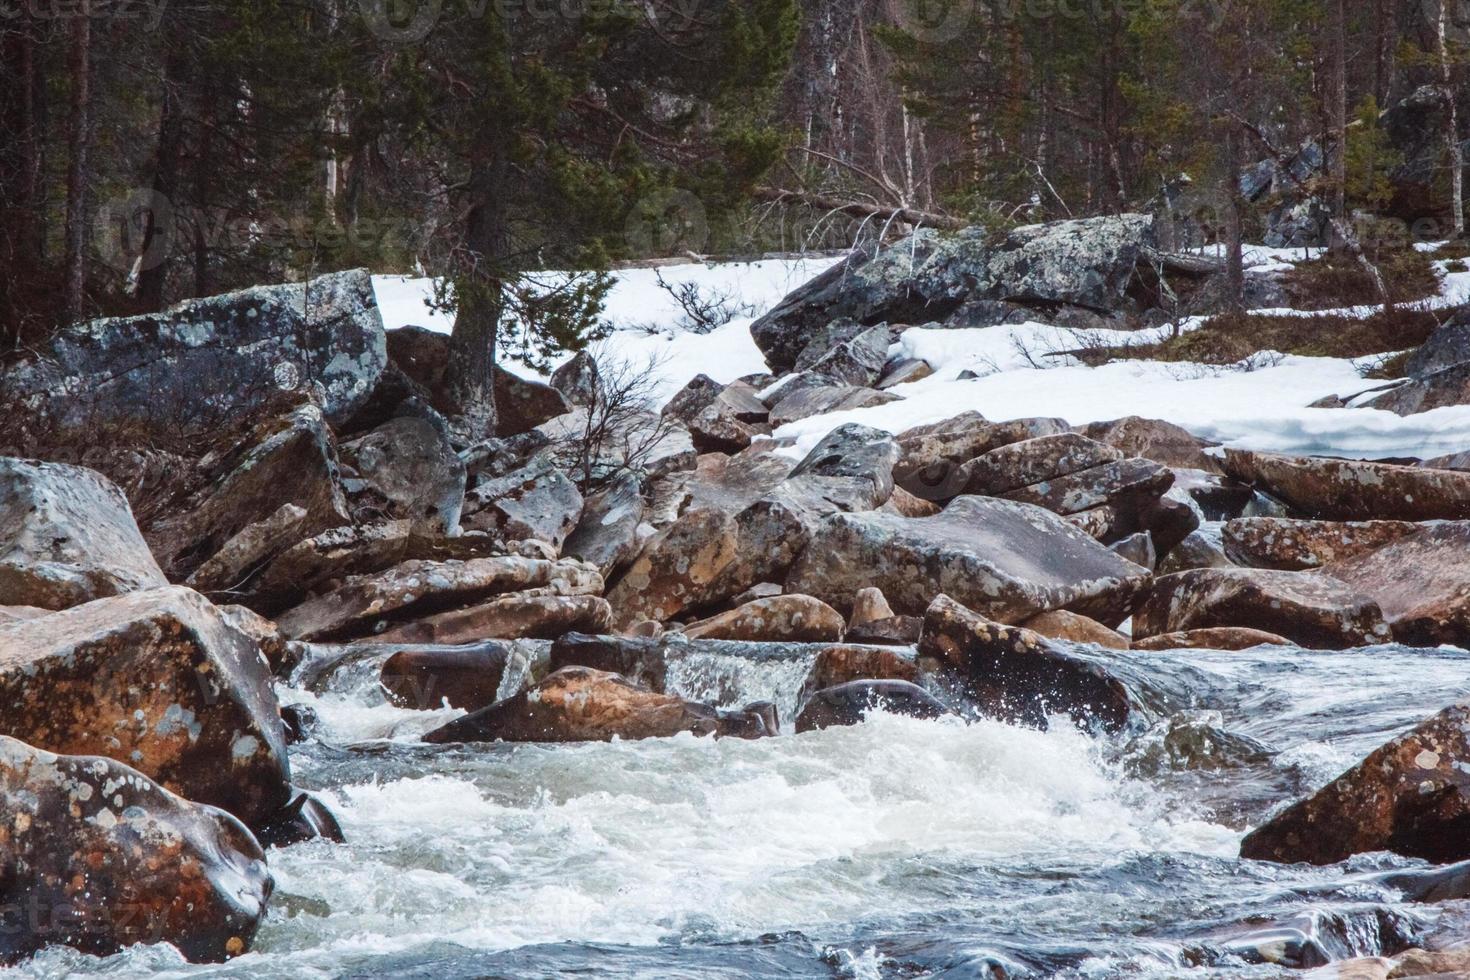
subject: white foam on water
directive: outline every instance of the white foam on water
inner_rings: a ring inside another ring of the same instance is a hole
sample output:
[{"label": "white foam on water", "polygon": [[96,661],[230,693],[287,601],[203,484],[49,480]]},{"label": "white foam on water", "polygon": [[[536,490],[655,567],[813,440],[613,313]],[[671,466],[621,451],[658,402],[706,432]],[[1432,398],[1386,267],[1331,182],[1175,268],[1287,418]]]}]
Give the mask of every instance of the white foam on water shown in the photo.
[{"label": "white foam on water", "polygon": [[763,659],[700,652],[696,653],[670,648],[665,683],[667,693],[724,708],[735,708],[762,701],[776,704],[782,731],[790,731],[798,709],[800,696],[816,659],[815,654],[803,654],[796,657]]}]

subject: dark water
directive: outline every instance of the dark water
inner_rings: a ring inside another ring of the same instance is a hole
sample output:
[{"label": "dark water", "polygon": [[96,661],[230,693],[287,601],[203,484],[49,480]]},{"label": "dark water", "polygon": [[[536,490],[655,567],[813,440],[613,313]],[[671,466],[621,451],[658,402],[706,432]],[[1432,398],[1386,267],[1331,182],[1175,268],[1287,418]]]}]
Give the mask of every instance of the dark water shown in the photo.
[{"label": "dark water", "polygon": [[[1235,857],[1240,836],[1274,808],[1328,781],[1382,741],[1470,691],[1470,654],[1388,647],[1343,654],[1279,650],[1122,655],[1124,670],[1143,681],[1157,722],[1145,732],[1098,740],[1061,723],[1045,734],[990,722],[924,722],[880,715],[863,726],[752,742],[675,739],[575,746],[428,747],[412,739],[455,713],[402,711],[381,703],[369,664],[284,698],[312,703],[323,717],[322,738],[293,757],[300,783],[320,789],[346,825],[349,845],[305,844],[271,853],[278,893],[254,953],[223,966],[190,967],[168,948],[140,948],[103,960],[53,950],[12,972],[15,976],[136,975],[308,978],[346,976],[455,977],[1276,977],[1330,959],[1395,950],[1465,926],[1470,903],[1415,904],[1384,873],[1423,865],[1381,854],[1320,870],[1243,862]],[[740,702],[770,698],[789,709],[806,671],[803,663],[734,664],[690,661],[673,673],[681,691]]]}]

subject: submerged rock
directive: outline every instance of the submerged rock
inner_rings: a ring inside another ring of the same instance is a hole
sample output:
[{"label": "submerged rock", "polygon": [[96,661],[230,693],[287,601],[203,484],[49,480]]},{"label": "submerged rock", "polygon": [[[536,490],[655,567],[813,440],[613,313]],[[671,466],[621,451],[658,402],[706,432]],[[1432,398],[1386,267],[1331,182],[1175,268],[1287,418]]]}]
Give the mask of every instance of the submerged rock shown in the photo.
[{"label": "submerged rock", "polygon": [[454,708],[476,710],[494,703],[513,653],[509,645],[492,641],[448,646],[409,646],[392,654],[384,663],[380,673],[380,683],[390,702],[400,707],[422,710],[436,709],[445,703]]},{"label": "submerged rock", "polygon": [[627,740],[668,737],[687,732],[702,736],[714,735],[753,738],[773,734],[763,710],[723,711],[670,695],[656,693],[615,674],[582,667],[560,668],[529,690],[454,721],[425,735],[425,741],[434,743],[491,741],[536,742],[606,741],[615,737]]},{"label": "submerged rock", "polygon": [[215,962],[246,953],[264,916],[273,885],[260,844],[238,820],[216,807],[187,802],[139,772],[108,757],[52,754],[0,734],[0,811],[3,815],[5,929],[0,930],[0,963],[12,961],[49,945],[67,945],[101,957],[138,943],[170,943],[192,962]]},{"label": "submerged rock", "polygon": [[867,715],[875,711],[923,719],[935,719],[951,713],[948,707],[916,684],[901,680],[858,680],[818,690],[807,699],[795,721],[795,731],[799,734],[837,726],[850,726],[862,723]]}]

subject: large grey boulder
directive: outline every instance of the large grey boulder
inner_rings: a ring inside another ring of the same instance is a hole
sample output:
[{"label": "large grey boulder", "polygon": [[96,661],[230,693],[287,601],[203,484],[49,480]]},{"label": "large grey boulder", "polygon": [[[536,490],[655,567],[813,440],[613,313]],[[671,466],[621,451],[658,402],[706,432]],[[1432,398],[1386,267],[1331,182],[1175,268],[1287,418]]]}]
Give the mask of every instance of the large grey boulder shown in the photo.
[{"label": "large grey boulder", "polygon": [[441,430],[423,418],[401,417],[389,421],[343,447],[344,456],[353,466],[366,487],[387,501],[389,516],[405,518],[421,533],[457,533],[464,502],[467,468]]},{"label": "large grey boulder", "polygon": [[870,586],[880,588],[896,612],[921,616],[937,595],[946,594],[993,620],[1012,624],[1053,609],[1069,609],[1114,627],[1129,615],[1135,595],[1149,581],[1148,571],[1120,557],[1056,515],[1035,506],[995,498],[960,497],[935,517],[909,518],[882,512],[833,515],[821,523],[787,579],[787,590],[816,596],[840,609],[850,608],[857,591]]},{"label": "large grey boulder", "polygon": [[30,606],[58,610],[103,597],[168,584],[147,546],[119,487],[97,472],[76,466],[0,457],[0,606]]},{"label": "large grey boulder", "polygon": [[559,465],[554,453],[549,451],[535,457],[529,464],[502,477],[483,480],[465,495],[464,525],[467,529],[494,532],[509,540],[533,539],[543,541],[559,549],[575,527],[582,512],[583,498],[577,487]]},{"label": "large grey boulder", "polygon": [[1470,363],[1470,311],[1461,311],[1437,329],[1423,345],[1412,353],[1405,364],[1405,371],[1410,378],[1424,380],[1441,371]]},{"label": "large grey boulder", "polygon": [[611,484],[585,500],[577,525],[561,547],[564,555],[585,561],[597,566],[605,578],[631,560],[638,547],[638,529],[643,519],[645,508],[640,482],[634,473],[626,473]]},{"label": "large grey boulder", "polygon": [[197,426],[249,412],[283,390],[311,392],[332,422],[345,420],[367,401],[387,365],[385,336],[370,276],[364,269],[321,276],[304,283],[265,286],[181,303],[160,313],[92,321],[62,331],[29,358],[0,375],[0,390],[15,396],[32,411],[71,427],[129,423],[151,426],[163,421]]}]

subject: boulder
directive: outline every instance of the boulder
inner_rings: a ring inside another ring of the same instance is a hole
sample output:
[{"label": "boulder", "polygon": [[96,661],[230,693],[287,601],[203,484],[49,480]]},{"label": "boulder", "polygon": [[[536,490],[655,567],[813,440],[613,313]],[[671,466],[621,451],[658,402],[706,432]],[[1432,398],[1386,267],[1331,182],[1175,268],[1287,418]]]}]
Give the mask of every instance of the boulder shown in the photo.
[{"label": "boulder", "polygon": [[1108,623],[1118,624],[1130,613],[1135,595],[1148,581],[1148,572],[1116,555],[1052,513],[1029,505],[994,498],[960,497],[935,517],[912,519],[883,513],[837,514],[824,520],[788,577],[787,590],[813,595],[840,609],[849,609],[857,590],[875,585],[900,614],[922,614],[938,594],[949,594],[1000,621],[1018,622],[1044,611],[1065,608]]},{"label": "boulder", "polygon": [[626,473],[604,489],[586,498],[576,526],[562,545],[562,554],[591,563],[607,578],[633,558],[640,544],[638,529],[643,520],[645,509],[640,482],[635,474]]},{"label": "boulder", "polygon": [[104,755],[124,762],[187,799],[222,807],[251,826],[259,826],[290,799],[290,774],[281,722],[266,662],[257,644],[231,626],[205,598],[185,587],[168,587],[102,599],[35,620],[0,625],[0,731],[45,750],[70,755]]},{"label": "boulder", "polygon": [[1470,553],[1470,522],[1445,522],[1426,525],[1381,547],[1326,565],[1322,572],[1375,599],[1397,642],[1419,646],[1450,644],[1463,647],[1470,646],[1470,565],[1465,556]]},{"label": "boulder", "polygon": [[1427,341],[1411,354],[1405,363],[1404,370],[1409,378],[1421,381],[1426,380],[1438,373],[1470,363],[1470,311],[1461,310],[1436,330]]},{"label": "boulder", "polygon": [[1108,545],[1111,550],[1133,563],[1152,571],[1157,567],[1158,558],[1151,535],[1147,532],[1139,532]]},{"label": "boulder", "polygon": [[1355,403],[1359,407],[1388,411],[1401,416],[1408,416],[1446,407],[1470,404],[1470,362],[1447,368],[1422,379],[1410,379],[1374,397]]},{"label": "boulder", "polygon": [[13,738],[0,735],[0,811],[5,814],[4,845],[6,928],[0,932],[0,963],[11,962],[49,945],[68,945],[91,955],[106,956],[138,943],[170,943],[190,962],[217,962],[248,952],[274,886],[261,845],[237,819],[215,807],[188,801],[162,787],[142,773],[110,758],[44,752]]},{"label": "boulder", "polygon": [[1142,514],[1152,504],[1158,501],[1173,483],[1173,473],[1166,468],[1149,460],[1134,458],[1107,463],[1004,493],[1006,498],[1040,506],[1062,515],[1071,515],[1102,507],[1110,507],[1118,515],[1111,536],[1132,534],[1143,521]]},{"label": "boulder", "polygon": [[390,655],[381,668],[380,681],[389,702],[400,707],[422,710],[436,709],[446,702],[450,707],[472,711],[496,702],[511,656],[509,645],[493,641],[481,641],[451,646],[409,646]]},{"label": "boulder", "polygon": [[1219,524],[1192,532],[1161,560],[1158,567],[1159,574],[1170,574],[1200,568],[1226,568],[1235,567],[1225,552],[1219,536]]},{"label": "boulder", "polygon": [[1065,433],[1025,440],[994,449],[964,464],[963,493],[986,496],[1003,496],[1037,484],[1055,480],[1125,459],[1120,451],[1074,433]]},{"label": "boulder", "polygon": [[335,441],[322,413],[315,405],[304,405],[284,416],[267,419],[239,444],[207,462],[203,489],[168,507],[166,516],[145,526],[144,536],[169,579],[184,580],[239,533],[251,525],[271,519],[286,502],[297,505],[308,513],[301,530],[311,535],[350,522],[339,478]]},{"label": "boulder", "polygon": [[844,638],[848,643],[887,646],[912,646],[918,642],[922,629],[922,618],[913,616],[893,616],[866,622],[848,628]]},{"label": "boulder", "polygon": [[571,471],[589,474],[589,485],[600,485],[629,470],[639,473],[647,480],[655,480],[668,474],[693,469],[698,455],[688,428],[675,418],[626,406],[607,417],[601,408],[596,415],[583,406],[540,425],[534,432],[550,446]]},{"label": "boulder", "polygon": [[914,660],[895,651],[863,645],[841,645],[824,648],[817,655],[803,687],[803,701],[809,700],[816,692],[857,681],[878,680],[894,680],[916,683],[920,680],[920,672]]},{"label": "boulder", "polygon": [[695,449],[701,453],[721,452],[736,453],[749,446],[756,436],[770,433],[766,423],[770,411],[758,398],[753,388],[740,382],[723,386],[702,373],[693,379],[670,400],[663,410],[663,414],[677,419],[687,426]]},{"label": "boulder", "polygon": [[1215,474],[1221,473],[1219,461],[1204,451],[1210,444],[1198,439],[1180,426],[1160,420],[1131,416],[1107,422],[1096,422],[1081,427],[1077,430],[1083,435],[1121,451],[1124,456],[1148,459],[1173,469],[1190,469]]},{"label": "boulder", "polygon": [[701,456],[687,486],[687,510],[714,509],[732,515],[737,514],[766,496],[789,476],[794,467],[790,460],[761,447],[753,447],[736,455],[708,454]]},{"label": "boulder", "polygon": [[1339,649],[1388,642],[1391,634],[1378,604],[1369,596],[1336,579],[1314,572],[1214,568],[1190,570],[1157,578],[1133,618],[1134,639],[1205,628],[1246,626],[1278,634],[1306,648]]},{"label": "boulder", "polygon": [[834,346],[805,369],[828,379],[837,384],[871,388],[877,381],[888,359],[890,333],[887,325],[878,325]]},{"label": "boulder", "polygon": [[1363,461],[1288,456],[1227,450],[1224,467],[1230,475],[1285,502],[1296,515],[1320,520],[1349,521],[1397,520],[1414,521],[1470,519],[1470,473]]},{"label": "boulder", "polygon": [[391,627],[373,637],[376,643],[450,644],[467,643],[487,639],[554,639],[569,632],[602,633],[611,627],[612,611],[606,600],[594,595],[508,595],[462,609],[436,613]]},{"label": "boulder", "polygon": [[770,425],[774,428],[814,416],[872,407],[900,400],[900,396],[866,387],[828,384],[820,387],[802,388],[784,396],[772,406],[769,417]]},{"label": "boulder", "polygon": [[326,275],[301,283],[257,287],[212,297],[185,301],[161,312],[132,317],[95,320],[59,332],[30,358],[0,375],[0,390],[13,394],[39,414],[78,430],[103,425],[185,428],[211,427],[218,422],[249,414],[283,391],[305,393],[317,401],[333,423],[345,420],[367,401],[387,365],[385,336],[370,276],[364,269]]},{"label": "boulder", "polygon": [[294,789],[294,795],[290,802],[264,825],[256,830],[256,836],[260,843],[268,847],[284,847],[310,840],[320,839],[336,843],[345,843],[345,835],[336,817],[320,799],[306,792]]},{"label": "boulder", "polygon": [[1133,641],[1131,649],[1156,652],[1180,649],[1198,649],[1236,651],[1262,646],[1290,646],[1293,642],[1277,634],[1244,627],[1215,627],[1155,635]]},{"label": "boulder", "polygon": [[1100,663],[1062,649],[1035,632],[990,621],[943,594],[935,599],[926,612],[919,650],[921,668],[929,665],[951,678],[959,690],[986,715],[1044,729],[1049,715],[1064,712],[1080,725],[1096,725],[1113,732],[1128,726],[1135,709],[1135,700],[1125,684]]},{"label": "boulder", "polygon": [[188,578],[187,584],[200,591],[208,593],[239,588],[262,565],[293,544],[310,535],[311,516],[303,507],[287,502],[265,519],[248,525],[224,543],[216,553],[198,567]]},{"label": "boulder", "polygon": [[592,567],[577,561],[554,561],[508,556],[461,561],[408,561],[384,572],[352,578],[334,590],[303,603],[276,618],[282,633],[291,639],[325,641],[368,636],[379,630],[379,623],[393,624],[448,609],[460,608],[508,593],[533,590],[542,595],[587,595],[602,592],[602,578]]},{"label": "boulder", "polygon": [[1223,543],[1226,555],[1237,564],[1251,567],[1286,570],[1304,570],[1318,568],[1372,551],[1419,531],[1422,525],[1400,521],[1339,522],[1253,517],[1229,521],[1223,528]]},{"label": "boulder", "polygon": [[1470,822],[1470,753],[1470,704],[1459,702],[1375,750],[1358,764],[1311,796],[1278,813],[1243,839],[1240,852],[1243,858],[1290,863],[1332,864],[1355,854],[1385,850],[1439,864],[1470,858],[1470,838],[1465,831]]},{"label": "boulder", "polygon": [[1021,624],[1024,628],[1048,639],[1090,644],[1106,648],[1124,650],[1130,647],[1129,640],[1117,631],[1109,628],[1087,617],[1063,610],[1054,610],[1032,617]]},{"label": "boulder", "polygon": [[583,498],[577,487],[558,465],[554,453],[547,452],[537,456],[526,466],[499,478],[482,480],[465,495],[465,529],[493,532],[508,540],[540,539],[560,548],[579,520],[583,505]]},{"label": "boulder", "polygon": [[749,602],[729,611],[687,626],[682,630],[689,639],[708,639],[785,642],[834,642],[842,638],[844,623],[842,616],[825,603],[806,595],[783,595]]},{"label": "boulder", "polygon": [[962,492],[966,475],[964,464],[993,450],[1016,442],[1067,433],[1066,423],[1059,419],[1023,419],[1002,423],[990,423],[977,413],[967,412],[946,420],[908,430],[896,437],[901,456],[894,470],[895,481],[899,486],[920,499],[931,501],[947,501]]},{"label": "boulder", "polygon": [[1115,311],[1127,307],[1126,293],[1135,275],[1135,268],[1153,243],[1153,219],[1147,214],[1125,214],[1114,216],[1053,222],[1014,229],[994,254],[976,292],[994,299],[1027,304],[1066,305],[1097,311]]},{"label": "boulder", "polygon": [[167,581],[145,542],[121,489],[99,473],[76,466],[0,457],[0,605],[63,609],[102,597],[166,585]]},{"label": "boulder", "polygon": [[859,680],[817,691],[805,702],[795,722],[795,731],[799,734],[839,726],[849,726],[861,723],[874,711],[923,719],[935,719],[951,713],[947,706],[916,684],[901,680]]},{"label": "boulder", "polygon": [[586,349],[578,352],[569,360],[555,369],[550,378],[550,385],[562,393],[568,402],[575,406],[588,406],[593,404],[598,394],[600,382],[600,372],[596,361]]},{"label": "boulder", "polygon": [[572,404],[563,393],[553,386],[521,377],[498,366],[494,370],[493,393],[496,409],[496,435],[501,437],[516,436],[534,429],[573,410]]},{"label": "boulder", "polygon": [[750,738],[774,734],[761,711],[723,711],[670,695],[656,693],[614,674],[583,667],[569,667],[557,670],[525,692],[469,714],[423,736],[430,743],[497,741],[522,742],[567,742],[623,740],[669,737],[682,733]]},{"label": "boulder", "polygon": [[838,426],[825,436],[773,491],[771,497],[795,504],[814,518],[838,511],[859,511],[875,509],[888,501],[894,491],[893,468],[898,458],[897,444],[888,433],[855,423]]},{"label": "boulder", "polygon": [[875,386],[878,390],[888,390],[897,386],[923,380],[933,375],[934,369],[925,360],[906,358],[887,365]]},{"label": "boulder", "polygon": [[855,592],[848,623],[849,628],[859,626],[867,623],[891,618],[894,614],[881,590],[873,587],[866,587]]},{"label": "boulder", "polygon": [[403,417],[389,420],[366,435],[343,446],[344,458],[351,463],[364,484],[387,502],[386,516],[411,520],[413,529],[421,533],[457,533],[464,502],[467,469],[441,430],[422,418]]}]

